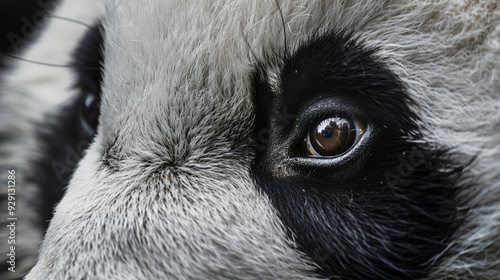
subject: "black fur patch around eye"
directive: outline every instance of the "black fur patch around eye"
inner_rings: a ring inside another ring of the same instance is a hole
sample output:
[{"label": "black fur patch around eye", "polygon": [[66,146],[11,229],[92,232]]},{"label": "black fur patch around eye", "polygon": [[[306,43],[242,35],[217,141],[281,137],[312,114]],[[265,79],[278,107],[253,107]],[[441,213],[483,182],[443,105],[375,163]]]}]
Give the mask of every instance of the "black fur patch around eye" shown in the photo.
[{"label": "black fur patch around eye", "polygon": [[99,21],[87,31],[79,45],[73,53],[73,61],[72,66],[75,70],[78,76],[75,87],[82,91],[87,90],[100,93],[103,71],[102,65],[104,57],[103,56],[104,49],[103,42],[103,29],[102,25]]},{"label": "black fur patch around eye", "polygon": [[[313,39],[283,60],[275,59],[281,69],[277,85],[270,85],[266,69],[272,69],[267,62],[260,65],[255,75],[254,97],[257,107],[256,133],[257,137],[257,154],[253,170],[257,183],[270,198],[300,249],[318,265],[318,274],[335,279],[417,279],[426,275],[432,266],[439,262],[439,256],[447,247],[454,232],[461,222],[456,195],[459,188],[458,183],[464,167],[454,163],[446,149],[428,146],[422,142],[417,123],[418,118],[410,108],[411,101],[400,82],[375,55],[376,51],[366,48],[351,36],[339,33],[331,33]],[[289,137],[295,125],[304,119],[299,115],[301,108],[317,99],[330,97],[348,101],[359,108],[363,118],[372,124],[376,131],[361,156],[350,160],[344,167],[306,164],[291,160],[295,155],[288,153],[282,141]],[[260,136],[262,131],[267,131],[268,136],[263,142]],[[345,175],[350,170],[356,170],[355,174]]]},{"label": "black fur patch around eye", "polygon": [[[77,163],[92,140],[83,131],[80,120],[80,107],[81,97],[78,97],[52,114],[47,116],[45,121],[40,125],[39,140],[43,153],[42,157],[37,159],[33,165],[35,169],[34,175],[29,180],[39,185],[41,196],[40,210],[43,220],[41,227],[45,228],[52,217],[54,206],[62,197],[65,189]],[[73,61],[72,66],[77,75],[74,87],[81,93],[88,91],[99,93],[102,79],[103,41],[101,24],[97,23],[85,33],[73,54]]]}]

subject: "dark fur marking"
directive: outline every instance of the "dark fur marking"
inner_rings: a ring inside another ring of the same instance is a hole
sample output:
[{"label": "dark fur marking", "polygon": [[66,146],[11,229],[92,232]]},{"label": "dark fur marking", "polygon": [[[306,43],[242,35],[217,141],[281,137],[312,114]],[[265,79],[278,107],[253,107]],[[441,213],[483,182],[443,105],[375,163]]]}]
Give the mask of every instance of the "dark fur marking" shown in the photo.
[{"label": "dark fur marking", "polygon": [[[39,131],[39,140],[45,154],[40,158],[35,160],[33,166],[35,170],[32,176],[29,180],[35,182],[40,186],[42,203],[40,211],[42,218],[41,227],[46,228],[51,218],[55,204],[60,201],[64,193],[64,189],[67,185],[77,163],[92,140],[92,136],[85,133],[80,122],[80,109],[81,97],[75,99],[52,115],[49,115],[40,127],[45,129]],[[74,61],[72,65],[77,74],[77,80],[75,86],[82,94],[87,91],[100,92],[100,87],[102,76],[101,70],[102,54],[102,41],[101,26],[98,22],[85,34],[73,55]]]},{"label": "dark fur marking", "polygon": [[[255,98],[257,106],[256,133],[269,129],[269,139],[258,148],[253,171],[259,186],[268,194],[286,226],[303,251],[319,266],[317,273],[333,279],[413,279],[423,277],[437,261],[436,257],[445,249],[461,220],[458,214],[456,197],[462,166],[453,163],[447,150],[412,142],[407,139],[420,139],[415,115],[409,107],[411,101],[396,76],[386,69],[370,49],[365,48],[349,35],[332,33],[312,39],[294,54],[285,56],[277,92],[267,82],[264,63],[255,74]],[[288,137],[295,124],[314,121],[298,115],[301,108],[320,98],[338,97],[350,102],[360,109],[363,118],[375,125],[377,132],[362,155],[341,167],[297,164],[289,160],[297,155],[286,152],[281,140]],[[281,63],[277,57],[273,62]],[[279,173],[283,169],[289,173]]]}]

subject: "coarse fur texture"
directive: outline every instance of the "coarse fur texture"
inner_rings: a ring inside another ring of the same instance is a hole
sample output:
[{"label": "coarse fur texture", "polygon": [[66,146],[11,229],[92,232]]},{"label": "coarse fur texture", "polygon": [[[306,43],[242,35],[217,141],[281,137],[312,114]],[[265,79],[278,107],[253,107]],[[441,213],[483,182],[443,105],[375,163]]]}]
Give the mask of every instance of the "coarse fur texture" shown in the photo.
[{"label": "coarse fur texture", "polygon": [[[1,75],[0,90],[0,172],[15,170],[15,231],[9,229],[8,187],[0,189],[2,203],[0,237],[2,279],[74,279],[498,279],[500,273],[500,13],[498,0],[456,1],[447,0],[263,1],[63,0],[53,14],[84,22],[87,26],[53,17],[44,24],[41,34],[22,55],[27,60],[71,66],[51,67],[17,60]],[[349,119],[359,130],[351,148],[336,156],[309,156],[307,142],[314,124],[329,118]],[[15,250],[7,241],[15,232]],[[9,263],[11,251],[15,252],[15,264]]]}]

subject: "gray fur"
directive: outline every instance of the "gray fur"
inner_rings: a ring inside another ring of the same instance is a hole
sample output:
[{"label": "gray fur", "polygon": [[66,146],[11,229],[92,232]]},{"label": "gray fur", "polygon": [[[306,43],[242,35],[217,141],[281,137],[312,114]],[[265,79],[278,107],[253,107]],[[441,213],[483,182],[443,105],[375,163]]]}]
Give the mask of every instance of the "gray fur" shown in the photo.
[{"label": "gray fur", "polygon": [[[284,49],[281,9],[285,22],[287,48],[292,51],[318,31],[343,30],[351,32],[379,50],[378,55],[405,84],[416,104],[413,109],[422,119],[426,142],[452,147],[465,155],[478,157],[466,171],[476,187],[463,190],[460,197],[472,210],[428,279],[497,279],[500,272],[500,117],[500,10],[497,0],[473,1],[279,1],[280,11],[274,1],[195,1],[65,0],[58,14],[88,22],[101,17],[105,30],[105,73],[100,123],[96,138],[80,162],[45,236],[36,264],[26,279],[313,279],[314,263],[298,251],[268,198],[260,192],[249,173],[254,153],[252,145],[254,112],[251,95],[251,75],[255,59],[263,60],[270,51]],[[17,62],[12,71],[4,74],[0,106],[0,133],[11,138],[0,146],[0,172],[15,168],[18,175],[18,254],[27,258],[17,266],[19,273],[27,272],[34,263],[42,233],[36,227],[37,213],[31,210],[27,201],[36,203],[36,187],[22,179],[30,173],[29,159],[45,152],[37,146],[34,131],[37,121],[70,97],[67,89],[71,83],[67,70]],[[67,55],[83,32],[82,27],[53,19],[40,38],[24,55],[32,60],[65,63],[68,58],[57,58],[62,54]],[[6,250],[5,209],[1,209],[1,250],[4,263]],[[51,37],[61,27],[69,37],[59,36],[56,45]],[[13,275],[1,271],[2,279],[12,279]],[[110,158],[106,166],[101,159],[107,152]],[[2,201],[6,194],[2,187]]]}]

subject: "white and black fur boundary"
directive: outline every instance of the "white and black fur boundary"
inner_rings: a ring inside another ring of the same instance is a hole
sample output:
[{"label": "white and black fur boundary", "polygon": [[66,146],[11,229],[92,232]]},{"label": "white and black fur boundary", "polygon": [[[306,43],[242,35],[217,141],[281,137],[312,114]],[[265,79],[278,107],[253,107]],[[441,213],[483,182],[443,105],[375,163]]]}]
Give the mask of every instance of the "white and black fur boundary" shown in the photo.
[{"label": "white and black fur boundary", "polygon": [[[83,22],[89,27],[54,18],[43,25],[43,32],[24,54],[23,59],[72,66],[55,68],[17,60],[2,76],[0,88],[0,172],[16,169],[16,273],[8,272],[7,189],[2,186],[0,278],[9,279],[83,279],[499,279],[500,269],[500,10],[497,0],[471,1],[258,1],[64,0],[54,14]],[[310,157],[304,149],[304,140],[317,121],[337,116],[366,123],[366,130],[350,149],[338,156]]]}]

